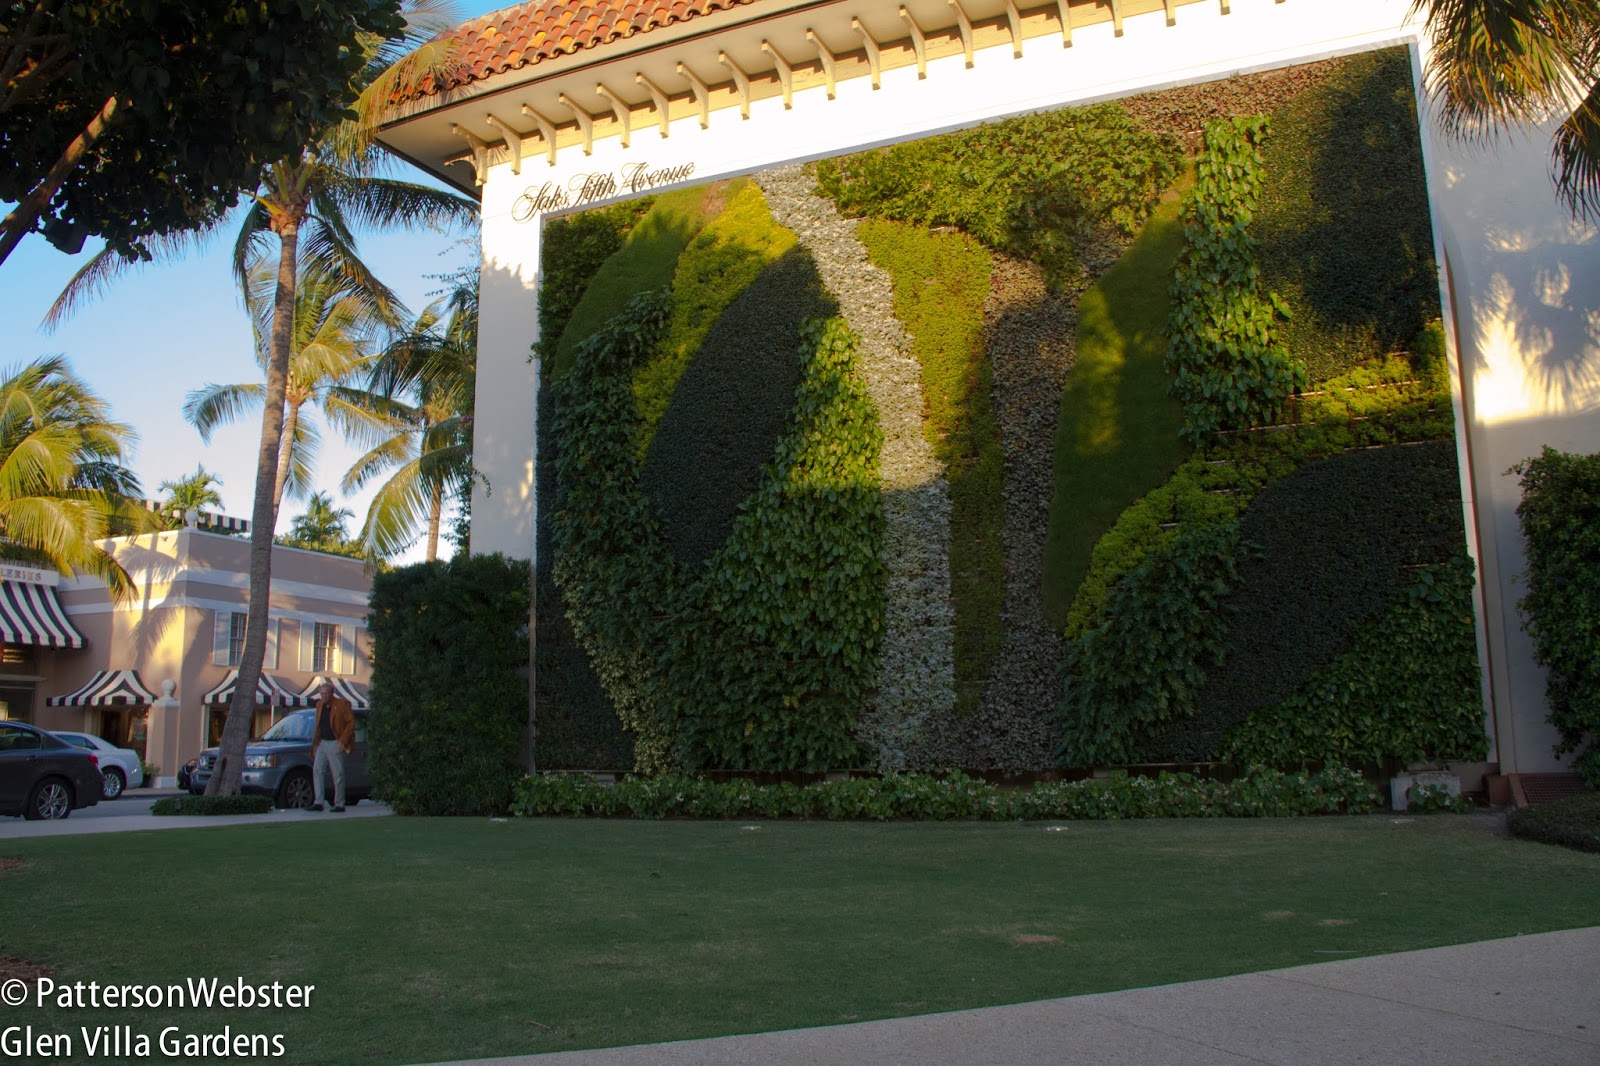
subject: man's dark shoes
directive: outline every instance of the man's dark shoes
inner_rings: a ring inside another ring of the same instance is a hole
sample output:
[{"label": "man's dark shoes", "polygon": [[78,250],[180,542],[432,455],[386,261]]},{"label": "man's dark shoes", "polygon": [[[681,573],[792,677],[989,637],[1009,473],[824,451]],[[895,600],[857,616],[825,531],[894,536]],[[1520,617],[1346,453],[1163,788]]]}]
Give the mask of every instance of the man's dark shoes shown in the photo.
[{"label": "man's dark shoes", "polygon": [[313,803],[308,809],[308,810],[320,812],[324,810],[324,805],[320,803]]},{"label": "man's dark shoes", "polygon": [[331,812],[345,812],[345,807],[341,805],[336,805],[331,807]]}]

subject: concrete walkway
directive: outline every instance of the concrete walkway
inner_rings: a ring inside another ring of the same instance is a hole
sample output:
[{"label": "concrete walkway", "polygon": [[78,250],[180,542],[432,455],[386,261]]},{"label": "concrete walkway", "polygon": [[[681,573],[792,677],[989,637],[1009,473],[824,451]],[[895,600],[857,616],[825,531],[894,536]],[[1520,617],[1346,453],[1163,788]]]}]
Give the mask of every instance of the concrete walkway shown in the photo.
[{"label": "concrete walkway", "polygon": [[385,804],[365,800],[341,813],[275,810],[267,814],[214,816],[155,816],[149,812],[156,799],[187,794],[177,789],[146,790],[129,791],[117,799],[76,810],[66,819],[29,822],[19,817],[0,817],[0,840],[147,830],[163,830],[289,822],[324,821],[336,819],[378,817],[393,814]]},{"label": "concrete walkway", "polygon": [[1592,1066],[1600,1062],[1600,927],[1314,965],[1208,981],[875,1022],[624,1048],[481,1060],[473,1066],[673,1066],[868,1064],[894,1066],[933,1064],[1016,1066],[1069,1063],[1294,1064],[1404,1063],[1410,1066],[1514,1062]]}]

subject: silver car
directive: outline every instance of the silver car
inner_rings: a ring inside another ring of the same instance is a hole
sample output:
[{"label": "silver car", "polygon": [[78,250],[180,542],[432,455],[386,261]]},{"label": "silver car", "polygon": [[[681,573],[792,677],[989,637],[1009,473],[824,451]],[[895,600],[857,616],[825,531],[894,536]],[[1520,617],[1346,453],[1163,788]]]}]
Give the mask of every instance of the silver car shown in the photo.
[{"label": "silver car", "polygon": [[131,749],[119,748],[103,738],[90,734],[66,731],[53,731],[56,736],[79,748],[89,751],[97,757],[102,779],[101,798],[105,800],[117,799],[126,788],[139,788],[145,783],[142,761],[138,753]]}]

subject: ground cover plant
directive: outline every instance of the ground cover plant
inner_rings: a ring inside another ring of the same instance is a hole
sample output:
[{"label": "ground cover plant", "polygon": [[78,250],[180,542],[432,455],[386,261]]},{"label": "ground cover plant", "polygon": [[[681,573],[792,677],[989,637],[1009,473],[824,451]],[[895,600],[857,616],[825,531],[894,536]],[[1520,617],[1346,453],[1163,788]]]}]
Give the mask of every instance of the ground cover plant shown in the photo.
[{"label": "ground cover plant", "polygon": [[957,710],[968,714],[978,709],[982,688],[1001,645],[1004,590],[1002,453],[991,391],[993,371],[983,349],[983,307],[990,288],[990,255],[976,240],[959,233],[930,231],[911,224],[873,219],[862,222],[857,232],[873,263],[892,275],[895,315],[912,336],[912,353],[922,368],[926,436],[945,468],[950,497],[949,542],[950,591],[954,615],[954,664]]},{"label": "ground cover plant", "polygon": [[[1255,820],[963,824],[388,818],[5,841],[0,854],[25,864],[0,870],[0,915],[6,954],[53,968],[55,981],[173,982],[203,976],[317,985],[312,1008],[251,1014],[225,1011],[9,1011],[7,1023],[75,1033],[81,1024],[283,1033],[289,1061],[315,1066],[373,1066],[598,1047],[847,1022],[1151,985],[1600,923],[1600,856],[1500,838],[1494,815],[1395,820],[1383,816]],[[185,870],[184,906],[170,907],[171,879],[126,872]],[[307,909],[335,886],[339,907]]]},{"label": "ground cover plant", "polygon": [[1586,795],[1573,796],[1520,809],[1508,818],[1508,827],[1512,834],[1522,839],[1557,845],[1583,851],[1600,853],[1600,792]]}]

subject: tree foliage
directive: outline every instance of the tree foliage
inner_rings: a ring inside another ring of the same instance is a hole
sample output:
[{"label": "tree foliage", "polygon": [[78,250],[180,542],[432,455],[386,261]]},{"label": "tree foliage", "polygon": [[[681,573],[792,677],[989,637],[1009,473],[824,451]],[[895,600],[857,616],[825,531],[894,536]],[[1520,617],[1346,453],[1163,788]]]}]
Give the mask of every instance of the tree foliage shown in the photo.
[{"label": "tree foliage", "polygon": [[41,218],[54,239],[70,243],[86,233],[102,235],[119,253],[142,255],[144,239],[212,223],[255,183],[264,164],[293,155],[346,115],[368,57],[357,42],[363,37],[391,38],[401,33],[398,0],[0,0],[0,199],[22,204],[5,222],[0,257]]}]

